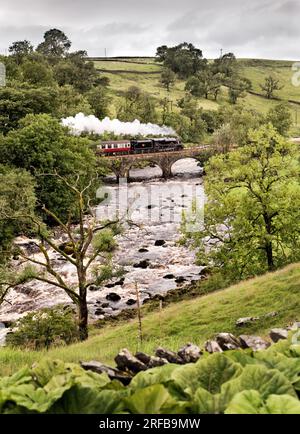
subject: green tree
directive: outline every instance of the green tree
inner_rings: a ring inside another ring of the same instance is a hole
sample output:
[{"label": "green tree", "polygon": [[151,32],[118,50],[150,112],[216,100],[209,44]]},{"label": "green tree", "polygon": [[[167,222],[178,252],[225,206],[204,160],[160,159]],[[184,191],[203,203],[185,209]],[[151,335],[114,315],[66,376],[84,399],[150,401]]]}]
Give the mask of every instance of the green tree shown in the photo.
[{"label": "green tree", "polygon": [[181,109],[181,114],[185,116],[190,119],[191,124],[192,123],[198,115],[199,108],[198,107],[198,103],[196,99],[188,95],[185,96],[185,97],[178,101],[178,105]]},{"label": "green tree", "polygon": [[229,124],[222,124],[220,128],[216,130],[213,134],[212,139],[214,146],[215,146],[223,152],[225,152],[229,151],[232,146],[236,145],[237,140],[234,128]]},{"label": "green tree", "polygon": [[[83,138],[75,137],[69,134],[66,128],[61,125],[59,121],[46,114],[28,115],[20,121],[19,128],[9,133],[0,143],[0,163],[26,169],[36,178],[36,194],[40,207],[44,205],[63,220],[67,221],[74,199],[69,189],[58,178],[43,175],[56,172],[70,180],[76,179],[80,174],[80,181],[86,185],[95,177],[96,167],[96,158],[89,146],[89,141]],[[92,188],[97,189],[97,183],[93,182]]]},{"label": "green tree", "polygon": [[132,121],[136,119],[140,120],[142,122],[157,122],[157,115],[156,110],[155,103],[154,99],[150,97],[147,93],[141,91],[141,89],[135,86],[131,86],[124,94],[124,102],[122,102],[118,110],[117,115],[120,120],[125,121]]},{"label": "green tree", "polygon": [[99,74],[95,67],[93,62],[86,60],[87,53],[83,51],[78,51],[67,55],[66,58],[60,60],[54,67],[54,76],[56,80],[60,86],[67,85],[67,84],[71,85],[75,88],[80,92],[85,92],[91,89],[97,82],[99,78]]},{"label": "green tree", "polygon": [[54,28],[49,30],[44,33],[44,41],[38,45],[37,50],[40,53],[46,56],[53,57],[61,57],[65,56],[68,52],[71,46],[71,42],[68,38],[63,31]]},{"label": "green tree", "polygon": [[234,139],[234,143],[238,146],[243,146],[249,142],[249,132],[251,129],[255,129],[259,128],[264,121],[264,119],[259,112],[248,108],[241,105],[232,105],[230,106],[222,107],[216,114],[216,126],[220,128],[224,125],[226,125],[226,135],[230,134]]},{"label": "green tree", "polygon": [[[199,109],[197,101],[193,97],[187,96],[178,102],[178,104],[181,109],[181,115],[183,115],[182,123],[177,130],[184,140],[189,142],[196,143],[200,141],[203,137],[207,131],[207,125],[205,121],[202,117],[202,109]],[[183,121],[184,117],[189,119],[189,124],[187,124]]]},{"label": "green tree", "polygon": [[53,74],[52,70],[46,62],[27,59],[22,65],[23,79],[29,83],[36,86],[50,86],[54,84]]},{"label": "green tree", "polygon": [[291,112],[287,103],[280,103],[275,106],[276,107],[271,108],[267,114],[266,120],[272,123],[275,128],[277,129],[278,133],[284,136],[288,136],[289,131],[292,125],[292,117]]},{"label": "green tree", "polygon": [[207,100],[210,94],[216,101],[220,91],[222,82],[222,76],[220,73],[214,74],[212,69],[208,68],[199,73],[195,76],[190,77],[187,81],[185,86],[185,90],[189,92],[192,95],[196,97],[205,97]]},{"label": "green tree", "polygon": [[0,130],[5,134],[14,129],[18,128],[19,121],[28,114],[35,114],[42,113],[55,114],[57,110],[57,98],[58,92],[56,88],[52,87],[31,87],[24,84],[20,87],[0,87]]},{"label": "green tree", "polygon": [[86,115],[93,114],[93,110],[88,100],[86,95],[80,94],[73,86],[69,85],[65,85],[58,88],[57,103],[56,108],[54,112],[55,116],[60,119],[69,116],[74,116],[78,113],[82,112]]},{"label": "green tree", "polygon": [[25,57],[26,57],[31,53],[33,52],[33,45],[28,40],[24,40],[22,41],[17,41],[13,43],[10,45],[8,50],[11,55],[15,58],[17,64],[21,64]]},{"label": "green tree", "polygon": [[230,103],[235,104],[237,103],[238,98],[242,98],[246,96],[246,92],[250,90],[251,90],[252,85],[250,80],[244,77],[234,76],[233,76],[226,81],[226,85],[228,86],[228,94]]},{"label": "green tree", "polygon": [[[188,234],[199,248],[199,260],[213,265],[222,275],[231,280],[238,280],[267,271],[271,271],[283,265],[300,259],[300,230],[299,226],[300,208],[299,164],[295,154],[295,147],[278,134],[272,125],[268,124],[251,133],[249,144],[225,155],[213,157],[206,167],[206,174],[205,184],[207,199],[203,231]],[[206,247],[208,240],[211,240],[208,253]]]},{"label": "green tree", "polygon": [[220,73],[221,74],[227,78],[233,77],[233,76],[237,75],[238,71],[238,66],[236,58],[234,54],[232,53],[225,53],[225,54],[218,58],[213,61],[212,68],[214,74]]},{"label": "green tree", "polygon": [[165,89],[169,92],[170,92],[170,88],[175,84],[176,76],[176,75],[172,70],[168,68],[164,68],[161,74],[161,80],[160,78],[161,83]]},{"label": "green tree", "polygon": [[33,213],[36,205],[36,199],[34,191],[35,184],[33,179],[28,172],[22,169],[12,169],[6,166],[0,165],[0,263],[4,263],[9,257],[11,253],[11,245],[14,237],[21,233],[30,230],[30,222],[27,220],[10,220],[8,216],[14,215],[20,212]]},{"label": "green tree", "polygon": [[264,83],[259,85],[267,98],[270,99],[274,97],[274,92],[283,88],[284,87],[280,85],[280,81],[273,76],[271,75],[270,75],[266,77]]},{"label": "green tree", "polygon": [[108,116],[109,112],[109,103],[110,101],[106,88],[102,86],[98,86],[91,89],[86,95],[88,101],[96,117],[100,118],[98,119],[103,119],[104,117]]},{"label": "green tree", "polygon": [[181,78],[187,78],[192,75],[195,74],[206,66],[206,59],[203,59],[203,55],[201,50],[197,48],[191,43],[185,42],[173,47],[162,46],[157,48],[156,56],[158,61],[163,62],[164,66],[170,69]]}]

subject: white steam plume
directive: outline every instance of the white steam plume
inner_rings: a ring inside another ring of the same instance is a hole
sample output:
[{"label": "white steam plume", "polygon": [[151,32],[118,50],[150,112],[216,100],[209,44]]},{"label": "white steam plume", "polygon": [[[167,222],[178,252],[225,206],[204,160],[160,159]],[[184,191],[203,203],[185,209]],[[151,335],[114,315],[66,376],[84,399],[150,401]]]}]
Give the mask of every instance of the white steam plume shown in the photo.
[{"label": "white steam plume", "polygon": [[123,122],[116,119],[111,120],[108,116],[101,120],[92,115],[87,116],[82,113],[78,113],[73,118],[72,116],[62,119],[62,125],[69,127],[72,134],[77,135],[83,132],[87,132],[101,134],[105,132],[111,132],[117,135],[168,135],[176,135],[175,131],[171,128],[166,126],[160,126],[150,123],[142,123],[138,120],[134,120],[133,122]]}]

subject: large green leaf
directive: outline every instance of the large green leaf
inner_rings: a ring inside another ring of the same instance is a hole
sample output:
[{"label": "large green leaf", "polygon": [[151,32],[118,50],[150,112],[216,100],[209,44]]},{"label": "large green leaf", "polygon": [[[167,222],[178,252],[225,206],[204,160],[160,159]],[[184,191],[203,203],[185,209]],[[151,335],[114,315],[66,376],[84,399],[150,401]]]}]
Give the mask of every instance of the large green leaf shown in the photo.
[{"label": "large green leaf", "polygon": [[274,394],[282,395],[285,394],[296,397],[296,393],[291,383],[282,373],[275,369],[269,369],[262,365],[247,365],[244,369],[242,374],[237,378],[230,381],[222,386],[221,390],[221,394],[228,405],[235,395],[245,390],[255,390],[259,392],[263,399],[266,399],[269,395]]},{"label": "large green leaf", "polygon": [[291,345],[289,349],[289,354],[290,352],[291,357],[300,358],[300,345]]},{"label": "large green leaf", "polygon": [[163,412],[163,407],[169,408],[171,406],[176,403],[170,395],[167,389],[163,385],[155,384],[156,385],[149,386],[142,389],[137,389],[130,397],[125,399],[125,408],[129,410],[131,413],[148,414],[158,414]]},{"label": "large green leaf", "polygon": [[248,349],[246,350],[235,350],[229,351],[226,353],[226,357],[227,357],[233,361],[240,364],[240,365],[245,366],[249,364],[255,364],[258,362],[254,359],[253,354],[254,354],[252,350]]},{"label": "large green leaf", "polygon": [[194,364],[184,365],[174,370],[171,376],[177,385],[186,393],[192,396],[199,387],[201,387],[214,394],[220,392],[222,384],[236,377],[242,373],[242,369],[241,365],[231,360],[221,353],[215,353],[208,357],[202,359]]},{"label": "large green leaf", "polygon": [[201,388],[198,388],[194,395],[194,399],[192,401],[191,407],[191,411],[194,415],[194,413],[199,414],[216,414],[220,412],[219,403],[219,396],[220,395],[216,394],[215,395],[200,387]]},{"label": "large green leaf", "polygon": [[288,395],[270,395],[267,400],[263,410],[261,411],[262,413],[277,414],[300,414],[300,404],[299,400],[295,398]]},{"label": "large green leaf", "polygon": [[94,389],[80,387],[77,385],[67,391],[60,400],[59,400],[53,405],[49,411],[49,413],[79,414],[113,414],[117,409],[121,409],[120,402],[120,395],[117,391],[108,390],[98,391]]},{"label": "large green leaf", "polygon": [[[6,389],[2,396],[3,402],[13,403],[17,406],[21,406],[25,409],[31,410],[39,412],[45,412],[50,406],[52,402],[43,388],[36,388],[31,384],[24,384],[24,385],[15,386],[17,387],[12,386]],[[5,404],[3,408],[5,411]]]},{"label": "large green leaf", "polygon": [[0,378],[0,390],[10,386],[15,386],[23,384],[27,384],[32,382],[32,376],[29,368],[26,367],[21,369],[14,374],[8,377],[4,377]]},{"label": "large green leaf", "polygon": [[288,339],[282,339],[280,340],[276,343],[272,344],[269,348],[265,350],[268,353],[280,353],[289,356],[290,352],[291,340],[291,335],[289,335]]},{"label": "large green leaf", "polygon": [[292,384],[299,380],[300,372],[300,358],[296,358],[288,357],[283,354],[279,353],[275,353],[257,352],[255,359],[259,361],[264,363],[264,365],[271,369],[275,368],[287,377]]},{"label": "large green leaf", "polygon": [[174,370],[178,369],[178,365],[174,364],[168,364],[163,366],[150,369],[150,370],[139,372],[132,380],[130,384],[130,388],[137,389],[146,387],[152,385],[161,383],[165,384],[171,380],[171,375]]},{"label": "large green leaf", "polygon": [[32,370],[33,377],[38,384],[38,385],[43,386],[47,384],[53,377],[59,374],[65,374],[71,369],[66,367],[65,363],[59,360],[54,360],[46,358],[41,360],[38,364],[33,367]]},{"label": "large green leaf", "polygon": [[234,396],[234,397],[225,411],[225,414],[258,414],[263,403],[262,398],[260,394],[257,390],[246,390],[241,392]]}]

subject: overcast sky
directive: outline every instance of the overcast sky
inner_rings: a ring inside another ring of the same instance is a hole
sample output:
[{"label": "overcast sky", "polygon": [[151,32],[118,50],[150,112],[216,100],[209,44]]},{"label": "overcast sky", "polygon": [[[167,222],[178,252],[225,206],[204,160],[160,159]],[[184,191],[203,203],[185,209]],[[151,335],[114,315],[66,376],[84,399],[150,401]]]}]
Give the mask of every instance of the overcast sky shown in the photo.
[{"label": "overcast sky", "polygon": [[218,57],[221,48],[226,52],[232,51],[239,57],[273,58],[299,60],[300,24],[300,0],[144,0],[0,0],[0,52],[4,53],[12,41],[28,39],[37,45],[42,39],[43,33],[50,28],[56,27],[64,31],[71,40],[73,50],[86,49],[90,56],[103,56],[106,47],[108,56],[127,55],[154,55],[156,47],[163,44],[172,45],[185,41],[193,43],[203,50],[204,57]]}]

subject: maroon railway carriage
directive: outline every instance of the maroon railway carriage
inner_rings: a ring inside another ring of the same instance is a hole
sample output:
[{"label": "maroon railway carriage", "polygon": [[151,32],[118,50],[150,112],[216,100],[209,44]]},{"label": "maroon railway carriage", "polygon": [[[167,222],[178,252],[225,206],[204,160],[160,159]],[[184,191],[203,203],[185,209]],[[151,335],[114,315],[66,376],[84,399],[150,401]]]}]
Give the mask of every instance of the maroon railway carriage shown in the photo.
[{"label": "maroon railway carriage", "polygon": [[134,140],[108,141],[104,141],[100,143],[97,147],[97,152],[105,156],[147,153],[160,152],[177,151],[183,149],[183,147],[179,139],[175,137],[169,138],[150,138]]}]

